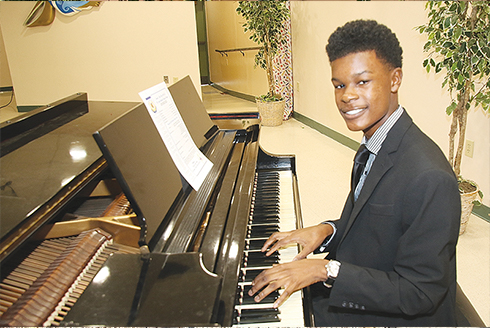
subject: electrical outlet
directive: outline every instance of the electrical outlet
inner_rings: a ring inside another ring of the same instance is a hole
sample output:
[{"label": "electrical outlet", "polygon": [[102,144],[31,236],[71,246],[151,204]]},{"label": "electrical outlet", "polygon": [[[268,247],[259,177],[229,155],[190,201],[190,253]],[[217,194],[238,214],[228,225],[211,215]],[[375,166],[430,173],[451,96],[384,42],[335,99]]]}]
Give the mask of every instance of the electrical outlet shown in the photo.
[{"label": "electrical outlet", "polygon": [[169,84],[169,77],[170,76],[166,75],[162,77],[164,78],[163,79],[164,83]]},{"label": "electrical outlet", "polygon": [[465,149],[465,155],[471,158],[473,157],[474,147],[474,142],[470,140],[466,140]]}]

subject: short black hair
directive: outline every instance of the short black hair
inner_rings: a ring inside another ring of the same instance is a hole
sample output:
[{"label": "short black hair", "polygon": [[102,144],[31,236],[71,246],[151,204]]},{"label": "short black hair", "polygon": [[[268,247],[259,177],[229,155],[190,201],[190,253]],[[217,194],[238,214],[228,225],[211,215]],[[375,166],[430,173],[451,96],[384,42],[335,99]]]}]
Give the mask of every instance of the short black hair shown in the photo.
[{"label": "short black hair", "polygon": [[402,49],[396,36],[389,28],[373,20],[356,20],[347,23],[343,26],[338,28],[330,35],[326,49],[330,62],[343,57],[352,53],[374,50],[378,58],[383,60],[393,68],[402,67]]}]

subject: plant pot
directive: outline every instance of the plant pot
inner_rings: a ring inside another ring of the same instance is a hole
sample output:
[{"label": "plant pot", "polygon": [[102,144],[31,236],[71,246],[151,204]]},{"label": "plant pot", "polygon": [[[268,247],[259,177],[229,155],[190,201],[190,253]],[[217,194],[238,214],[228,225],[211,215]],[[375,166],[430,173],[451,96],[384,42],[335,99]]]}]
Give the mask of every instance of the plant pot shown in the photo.
[{"label": "plant pot", "polygon": [[260,99],[256,99],[257,106],[261,120],[262,125],[267,126],[277,126],[282,124],[285,105],[285,100],[277,101],[264,101]]},{"label": "plant pot", "polygon": [[478,196],[478,187],[476,183],[472,181],[466,180],[469,184],[473,186],[475,190],[473,191],[463,191],[460,186],[461,204],[462,209],[461,213],[461,217],[460,230],[459,235],[462,235],[465,231],[474,205],[473,201],[474,202]]}]

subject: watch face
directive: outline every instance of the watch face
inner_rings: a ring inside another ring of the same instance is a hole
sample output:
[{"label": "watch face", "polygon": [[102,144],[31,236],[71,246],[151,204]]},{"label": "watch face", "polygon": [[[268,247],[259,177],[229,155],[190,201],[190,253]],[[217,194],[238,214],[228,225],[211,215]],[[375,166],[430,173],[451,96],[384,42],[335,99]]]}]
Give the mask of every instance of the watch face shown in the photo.
[{"label": "watch face", "polygon": [[332,260],[328,263],[327,272],[328,276],[334,278],[336,278],[338,274],[340,267],[340,262]]}]

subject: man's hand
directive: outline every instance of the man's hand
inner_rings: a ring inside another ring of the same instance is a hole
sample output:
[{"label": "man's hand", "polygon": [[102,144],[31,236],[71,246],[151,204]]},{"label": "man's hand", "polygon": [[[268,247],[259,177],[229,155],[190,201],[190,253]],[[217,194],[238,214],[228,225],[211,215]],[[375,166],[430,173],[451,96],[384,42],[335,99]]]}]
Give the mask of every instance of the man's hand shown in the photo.
[{"label": "man's hand", "polygon": [[333,228],[328,224],[319,224],[319,225],[291,231],[287,232],[277,232],[271,235],[262,247],[262,253],[267,251],[266,255],[269,256],[281,248],[293,243],[299,244],[303,247],[301,252],[297,254],[293,260],[294,261],[306,258],[306,256],[318,248],[325,239],[325,238],[333,233]]},{"label": "man's hand", "polygon": [[284,288],[283,292],[273,305],[275,309],[284,303],[288,299],[290,295],[296,291],[319,281],[325,281],[327,277],[325,266],[329,260],[317,259],[305,259],[283,264],[276,265],[272,268],[263,271],[256,277],[252,283],[252,287],[249,292],[249,296],[256,294],[254,301],[259,302],[276,289]]}]

